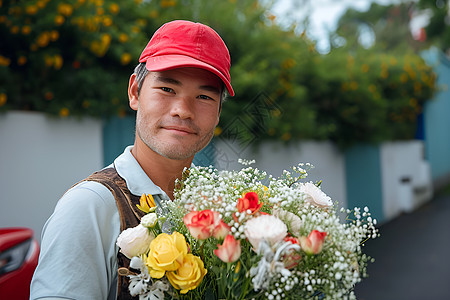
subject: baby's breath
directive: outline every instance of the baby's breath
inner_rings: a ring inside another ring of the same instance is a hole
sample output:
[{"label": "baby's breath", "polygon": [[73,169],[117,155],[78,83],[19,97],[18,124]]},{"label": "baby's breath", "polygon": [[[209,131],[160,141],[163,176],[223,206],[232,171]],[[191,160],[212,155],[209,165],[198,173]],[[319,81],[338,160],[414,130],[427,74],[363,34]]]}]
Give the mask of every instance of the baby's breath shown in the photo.
[{"label": "baby's breath", "polygon": [[[188,212],[208,209],[219,212],[223,221],[227,223],[234,238],[241,241],[244,245],[248,245],[245,233],[246,222],[256,216],[251,210],[238,211],[237,203],[247,192],[255,192],[262,204],[260,212],[278,215],[285,222],[290,236],[294,238],[306,237],[314,230],[326,233],[322,251],[311,256],[300,250],[299,255],[301,259],[289,269],[280,268],[280,262],[271,261],[278,268],[265,270],[267,276],[260,290],[249,289],[247,293],[251,299],[302,299],[309,298],[332,299],[355,299],[353,288],[366,275],[366,265],[373,259],[362,253],[361,245],[368,239],[377,237],[376,220],[372,217],[368,207],[351,209],[339,208],[320,190],[320,183],[308,184],[319,190],[316,194],[322,197],[322,206],[320,201],[314,202],[305,186],[308,173],[314,167],[308,163],[302,163],[284,171],[281,177],[276,178],[258,169],[250,166],[254,161],[240,160],[243,169],[235,171],[219,171],[211,167],[193,167],[184,173],[183,179],[177,182],[174,194],[176,199],[164,208],[171,213],[171,222],[175,229],[186,235],[192,250],[198,249],[202,244],[202,249],[216,249],[217,240],[202,243],[190,237],[182,222],[183,216]],[[251,247],[243,247],[241,256],[249,259],[241,260],[242,276],[248,278],[251,268],[253,273],[257,272],[261,256],[257,255]],[[205,267],[210,270],[218,263],[213,257],[204,257]],[[341,222],[338,212],[347,214],[346,222]],[[269,261],[274,258],[267,253],[262,256]],[[278,246],[274,245],[274,254]],[[214,272],[208,272],[209,276]]]}]

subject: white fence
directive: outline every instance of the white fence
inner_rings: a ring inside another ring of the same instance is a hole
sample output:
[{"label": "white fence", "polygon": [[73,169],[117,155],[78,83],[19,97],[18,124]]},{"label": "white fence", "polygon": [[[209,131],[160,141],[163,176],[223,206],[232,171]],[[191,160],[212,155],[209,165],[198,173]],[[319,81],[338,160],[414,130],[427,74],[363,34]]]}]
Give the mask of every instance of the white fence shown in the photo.
[{"label": "white fence", "polygon": [[215,142],[214,146],[220,154],[216,156],[215,166],[219,169],[238,169],[243,167],[238,162],[239,158],[256,161],[253,166],[270,174],[277,177],[281,175],[283,171],[295,166],[299,163],[310,163],[315,166],[308,174],[306,181],[315,181],[322,180],[321,186],[323,191],[342,206],[346,205],[345,169],[344,156],[331,142],[306,141],[287,145],[275,142],[262,142],[255,151],[250,147],[243,149],[236,144],[226,140],[219,140]]},{"label": "white fence", "polygon": [[65,191],[78,181],[86,177],[94,171],[102,167],[103,161],[102,136],[102,126],[101,121],[90,119],[52,119],[40,113],[28,112],[10,112],[0,115],[0,227],[26,226],[34,230],[36,238],[40,240],[41,230],[46,220],[53,211],[57,201]]},{"label": "white fence", "polygon": [[420,141],[403,141],[401,142],[395,142],[383,143],[380,150],[381,162],[381,176],[382,180],[383,210],[385,218],[389,220],[404,212],[410,212],[431,199],[433,192],[430,165],[424,158],[424,144]]},{"label": "white fence", "polygon": [[[102,121],[87,118],[80,120],[70,118],[62,119],[52,119],[40,113],[22,112],[10,112],[0,116],[0,227],[24,226],[33,229],[39,241],[43,225],[53,211],[57,201],[68,188],[91,173],[103,167]],[[263,142],[254,151],[251,146],[244,149],[229,141],[217,139],[214,144],[215,158],[215,166],[219,169],[234,169],[242,167],[237,162],[238,158],[256,160],[255,166],[274,176],[280,176],[283,170],[302,162],[309,162],[316,167],[309,172],[308,180],[314,181],[322,180],[322,190],[342,206],[347,207],[349,188],[355,189],[359,187],[347,183],[346,156],[330,142],[306,141],[287,145],[275,142]],[[404,212],[409,212],[432,198],[432,183],[429,163],[423,159],[423,141],[407,141],[403,142],[384,143],[379,146],[381,187],[382,191],[379,202],[383,209],[384,221],[392,219]],[[366,189],[356,191],[358,206],[365,206]]]}]

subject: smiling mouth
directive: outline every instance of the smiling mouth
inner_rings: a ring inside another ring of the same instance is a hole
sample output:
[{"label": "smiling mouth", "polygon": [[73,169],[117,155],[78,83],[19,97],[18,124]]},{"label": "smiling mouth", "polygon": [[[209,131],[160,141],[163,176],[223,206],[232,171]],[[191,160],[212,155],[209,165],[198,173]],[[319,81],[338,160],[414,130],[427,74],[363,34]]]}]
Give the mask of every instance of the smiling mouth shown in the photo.
[{"label": "smiling mouth", "polygon": [[195,134],[195,131],[189,128],[173,126],[164,126],[163,129],[174,132],[174,133],[185,134]]}]

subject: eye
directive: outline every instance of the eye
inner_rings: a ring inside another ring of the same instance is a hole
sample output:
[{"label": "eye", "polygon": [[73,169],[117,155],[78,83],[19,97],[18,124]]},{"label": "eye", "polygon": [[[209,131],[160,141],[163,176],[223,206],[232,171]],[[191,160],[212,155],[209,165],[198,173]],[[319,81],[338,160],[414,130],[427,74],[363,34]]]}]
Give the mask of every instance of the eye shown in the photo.
[{"label": "eye", "polygon": [[198,96],[200,99],[209,100],[216,100],[206,95],[200,95]]},{"label": "eye", "polygon": [[161,91],[162,90],[165,92],[172,93],[173,91],[173,89],[171,88],[165,87],[161,87]]}]

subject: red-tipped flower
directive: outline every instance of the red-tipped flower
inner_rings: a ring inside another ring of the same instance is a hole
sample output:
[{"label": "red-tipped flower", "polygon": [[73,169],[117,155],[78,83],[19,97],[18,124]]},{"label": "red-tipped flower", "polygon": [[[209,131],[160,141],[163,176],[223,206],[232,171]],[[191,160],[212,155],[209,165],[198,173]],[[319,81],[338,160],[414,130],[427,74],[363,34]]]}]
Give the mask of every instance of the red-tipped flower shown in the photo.
[{"label": "red-tipped flower", "polygon": [[326,232],[319,232],[318,230],[314,230],[309,234],[308,238],[303,236],[299,238],[301,248],[302,248],[305,253],[310,255],[313,254],[317,254],[321,252],[323,246],[324,240],[327,234]]},{"label": "red-tipped flower", "polygon": [[234,262],[238,260],[241,254],[241,249],[240,240],[236,240],[233,235],[230,234],[226,236],[222,245],[218,244],[218,249],[214,250],[214,254],[220,258],[223,262],[230,263]]}]

